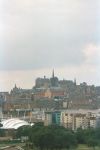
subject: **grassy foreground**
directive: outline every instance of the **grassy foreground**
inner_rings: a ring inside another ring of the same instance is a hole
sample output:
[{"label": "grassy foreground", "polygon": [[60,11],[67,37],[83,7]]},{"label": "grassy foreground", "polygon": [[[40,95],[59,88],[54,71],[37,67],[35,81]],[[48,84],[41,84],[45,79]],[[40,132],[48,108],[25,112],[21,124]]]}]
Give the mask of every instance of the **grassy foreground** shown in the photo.
[{"label": "grassy foreground", "polygon": [[[87,145],[79,145],[77,149],[78,150],[94,150],[93,147],[87,147]],[[95,150],[100,150],[100,147],[95,147]]]},{"label": "grassy foreground", "polygon": [[[88,147],[88,146],[84,144],[85,145],[81,144],[80,144],[77,149],[74,150],[94,150],[93,147]],[[1,148],[2,147],[7,146],[10,145],[8,146],[14,145],[16,144],[0,144],[0,150]],[[16,146],[19,145],[17,146],[21,145],[19,146],[25,145],[21,143],[17,143]],[[95,150],[100,150],[100,147],[95,147]],[[26,150],[27,148],[27,147],[24,146],[23,148]],[[35,147],[34,150],[39,150],[36,148]],[[29,147],[28,150],[33,150],[33,149],[29,149]]]},{"label": "grassy foreground", "polygon": [[[84,144],[81,144],[77,147],[77,149],[75,149],[75,150],[94,150],[93,147],[88,147],[87,145]],[[24,147],[25,150],[39,150],[37,148],[29,149],[30,148]],[[100,147],[95,147],[95,150],[100,150]],[[64,149],[65,150],[65,149]],[[73,149],[74,150],[74,149]]]}]

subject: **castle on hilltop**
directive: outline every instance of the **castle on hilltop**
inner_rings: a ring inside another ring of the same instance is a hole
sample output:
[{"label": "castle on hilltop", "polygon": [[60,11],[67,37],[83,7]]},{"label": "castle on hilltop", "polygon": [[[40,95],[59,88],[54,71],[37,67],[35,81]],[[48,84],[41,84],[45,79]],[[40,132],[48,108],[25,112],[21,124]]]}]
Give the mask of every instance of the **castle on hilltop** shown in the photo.
[{"label": "castle on hilltop", "polygon": [[[100,95],[99,94],[100,92],[99,87],[95,87],[94,85],[88,85],[86,84],[88,83],[84,82],[79,85],[76,83],[76,79],[72,80],[68,80],[62,79],[64,80],[59,80],[58,77],[55,76],[55,73],[53,69],[51,78],[47,78],[45,75],[43,78],[40,78],[40,77],[35,80],[35,85],[30,89],[25,89],[19,88],[15,83],[15,86],[11,91],[10,93],[6,95],[6,97],[5,108],[10,109],[28,108],[41,107],[48,107],[52,108],[55,107],[55,103],[62,108],[64,104],[65,104],[68,109],[68,107],[72,108],[95,107],[96,109],[97,105],[97,102],[96,104],[97,99]],[[67,105],[71,104],[70,105],[70,106]]]}]

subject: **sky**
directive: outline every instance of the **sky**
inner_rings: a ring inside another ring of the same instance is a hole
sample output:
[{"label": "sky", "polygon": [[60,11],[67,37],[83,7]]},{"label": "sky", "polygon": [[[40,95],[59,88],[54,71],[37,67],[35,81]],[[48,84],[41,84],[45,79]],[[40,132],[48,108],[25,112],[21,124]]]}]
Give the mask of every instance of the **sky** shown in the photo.
[{"label": "sky", "polygon": [[37,0],[0,0],[0,91],[9,91],[13,88],[16,82],[18,87],[25,88],[31,88],[34,86],[36,78],[45,76],[47,77],[51,77],[53,68],[55,70],[55,74],[59,79],[74,80],[75,77],[78,85],[81,82],[86,82],[90,84],[100,85],[100,0]]}]

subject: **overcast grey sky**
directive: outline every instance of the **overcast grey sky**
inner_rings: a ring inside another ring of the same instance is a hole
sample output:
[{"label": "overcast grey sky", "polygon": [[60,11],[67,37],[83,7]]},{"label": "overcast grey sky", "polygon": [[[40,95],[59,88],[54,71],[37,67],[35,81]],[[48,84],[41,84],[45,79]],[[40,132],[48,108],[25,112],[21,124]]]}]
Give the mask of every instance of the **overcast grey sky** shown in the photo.
[{"label": "overcast grey sky", "polygon": [[0,90],[9,90],[16,82],[20,87],[30,88],[34,85],[34,81],[36,77],[46,75],[50,77],[53,68],[55,68],[56,75],[60,78],[70,79],[77,78],[78,82],[86,81],[90,84],[96,84],[100,85],[100,29],[100,0],[0,0]]}]

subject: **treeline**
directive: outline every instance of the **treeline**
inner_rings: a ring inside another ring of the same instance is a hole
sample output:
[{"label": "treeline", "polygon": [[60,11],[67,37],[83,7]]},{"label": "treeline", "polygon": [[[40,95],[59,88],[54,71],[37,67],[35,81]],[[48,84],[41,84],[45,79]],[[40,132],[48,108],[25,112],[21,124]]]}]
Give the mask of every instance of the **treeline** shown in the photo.
[{"label": "treeline", "polygon": [[52,150],[57,149],[55,150],[67,149],[67,150],[71,149],[75,150],[76,147],[77,149],[78,144],[86,144],[91,147],[95,148],[95,146],[100,146],[100,129],[90,129],[82,130],[81,128],[76,131],[73,131],[60,126],[53,125],[49,126],[45,126],[41,124],[35,124],[34,126],[30,127],[25,126],[18,129],[16,135],[17,138],[21,138],[21,136],[28,136],[29,138],[29,140],[28,141],[34,146],[40,149],[41,150]]}]

